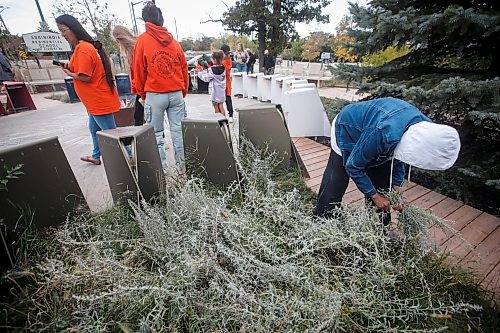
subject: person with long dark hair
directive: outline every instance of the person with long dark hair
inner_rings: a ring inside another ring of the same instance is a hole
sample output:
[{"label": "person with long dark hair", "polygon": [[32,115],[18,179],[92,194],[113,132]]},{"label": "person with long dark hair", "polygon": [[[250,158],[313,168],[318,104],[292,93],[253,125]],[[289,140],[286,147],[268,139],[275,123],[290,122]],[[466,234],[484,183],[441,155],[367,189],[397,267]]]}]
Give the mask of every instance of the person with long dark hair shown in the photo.
[{"label": "person with long dark hair", "polygon": [[66,74],[73,78],[75,89],[80,99],[86,108],[89,116],[89,128],[93,142],[93,149],[92,156],[83,156],[80,160],[97,165],[101,164],[100,155],[101,157],[96,131],[116,128],[113,112],[119,112],[120,104],[117,90],[114,81],[109,60],[105,51],[100,42],[93,39],[76,19],[70,15],[65,14],[56,18],[56,22],[59,30],[63,36],[71,45],[75,47],[73,54],[69,62],[63,69]]},{"label": "person with long dark hair", "polygon": [[172,35],[163,25],[164,21],[161,10],[149,1],[142,10],[142,17],[145,22],[146,32],[138,37],[134,52],[133,61],[134,83],[136,91],[145,102],[144,107],[145,122],[153,126],[158,148],[164,171],[167,171],[164,131],[164,120],[165,112],[168,118],[178,172],[183,172],[185,167],[181,120],[186,117],[186,108],[184,98],[187,94],[189,83],[187,64],[182,48]]}]

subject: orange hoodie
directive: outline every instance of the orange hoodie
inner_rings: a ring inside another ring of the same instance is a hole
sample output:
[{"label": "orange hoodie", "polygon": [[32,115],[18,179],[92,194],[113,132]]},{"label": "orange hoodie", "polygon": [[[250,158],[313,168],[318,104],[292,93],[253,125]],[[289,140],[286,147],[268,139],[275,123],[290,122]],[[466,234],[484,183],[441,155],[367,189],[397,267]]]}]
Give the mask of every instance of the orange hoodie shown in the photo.
[{"label": "orange hoodie", "polygon": [[133,62],[134,84],[135,91],[145,100],[146,92],[166,93],[164,92],[182,91],[185,98],[188,90],[189,82],[187,64],[184,53],[180,45],[164,27],[157,26],[149,22],[146,22],[146,32],[139,36],[134,50]]},{"label": "orange hoodie", "polygon": [[223,60],[224,68],[225,66],[226,78],[226,96],[231,96],[231,79],[230,74],[232,66],[232,62],[230,57],[226,55],[225,55]]}]

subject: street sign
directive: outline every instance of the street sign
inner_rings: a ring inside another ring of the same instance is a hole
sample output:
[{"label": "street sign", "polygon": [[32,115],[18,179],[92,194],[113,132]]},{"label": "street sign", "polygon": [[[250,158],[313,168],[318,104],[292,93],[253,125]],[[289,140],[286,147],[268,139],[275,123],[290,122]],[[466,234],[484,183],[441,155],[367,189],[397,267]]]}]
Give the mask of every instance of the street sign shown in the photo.
[{"label": "street sign", "polygon": [[36,32],[32,33],[24,34],[22,36],[27,48],[29,52],[70,52],[71,48],[68,42],[63,38],[61,34],[57,33],[49,32]]},{"label": "street sign", "polygon": [[24,60],[27,60],[28,59],[28,55],[27,54],[24,50],[20,49],[19,51],[18,49],[18,53],[20,57]]},{"label": "street sign", "polygon": [[328,52],[322,52],[321,55],[321,60],[330,60],[332,57],[332,53]]}]

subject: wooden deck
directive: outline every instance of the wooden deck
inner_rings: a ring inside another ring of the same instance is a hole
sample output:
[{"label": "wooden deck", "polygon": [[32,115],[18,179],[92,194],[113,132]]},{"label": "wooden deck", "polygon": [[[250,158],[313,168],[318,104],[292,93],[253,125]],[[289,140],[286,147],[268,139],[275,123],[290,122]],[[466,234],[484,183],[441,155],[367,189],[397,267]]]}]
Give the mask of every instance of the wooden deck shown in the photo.
[{"label": "wooden deck", "polygon": [[[495,293],[495,298],[498,299],[500,295],[500,218],[481,211],[414,183],[407,183],[403,186],[404,190],[403,195],[406,201],[420,207],[430,209],[435,215],[450,221],[454,221],[453,227],[459,231],[466,242],[457,237],[448,237],[439,229],[429,228],[430,236],[435,240],[436,244],[441,250],[451,252],[450,260],[452,264],[471,269],[477,274],[477,278],[483,287]],[[326,167],[330,152],[330,148],[307,138],[292,138],[295,146],[310,176],[304,181],[314,192],[318,192],[323,173]],[[351,179],[343,200],[347,204],[359,205],[363,203],[364,195],[359,191]]]}]

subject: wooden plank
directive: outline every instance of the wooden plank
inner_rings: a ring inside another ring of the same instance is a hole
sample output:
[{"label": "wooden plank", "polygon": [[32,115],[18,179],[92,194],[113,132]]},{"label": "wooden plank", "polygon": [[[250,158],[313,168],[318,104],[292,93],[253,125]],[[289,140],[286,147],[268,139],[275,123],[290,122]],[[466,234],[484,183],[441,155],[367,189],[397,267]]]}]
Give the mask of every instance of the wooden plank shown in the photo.
[{"label": "wooden plank", "polygon": [[323,176],[325,169],[321,168],[319,169],[309,171],[309,176],[310,178],[321,177]]},{"label": "wooden plank", "polygon": [[473,249],[478,246],[483,240],[499,226],[500,222],[499,218],[486,213],[481,213],[478,217],[464,227],[461,231],[461,235],[467,241],[465,242],[458,237],[453,237],[443,244],[443,248],[453,253],[459,261],[467,255],[471,250],[471,245]]},{"label": "wooden plank", "polygon": [[406,180],[401,188],[401,189],[403,192],[403,193],[408,190],[416,186],[417,186],[417,184],[413,182],[406,182]]},{"label": "wooden plank", "polygon": [[313,158],[305,161],[304,163],[308,163],[306,164],[311,165],[321,162],[322,162],[326,160],[328,163],[328,156],[318,156],[320,157]]},{"label": "wooden plank", "polygon": [[[323,151],[325,150],[325,147],[323,146],[316,146],[310,145],[312,146],[301,147],[300,151],[300,156],[303,157],[316,152]],[[327,150],[329,151],[330,150],[326,149]]]},{"label": "wooden plank", "polygon": [[498,299],[499,297],[500,299],[500,263],[498,263],[495,267],[481,282],[482,287],[495,293],[496,293]]},{"label": "wooden plank", "polygon": [[302,160],[310,162],[314,159],[314,162],[318,162],[322,160],[328,160],[330,155],[330,150],[324,150],[313,153],[304,155],[301,155]]},{"label": "wooden plank", "polygon": [[301,137],[291,137],[292,142],[295,144],[301,140],[301,139],[305,139]]},{"label": "wooden plank", "polygon": [[321,184],[322,177],[321,176],[319,177],[311,178],[306,180],[305,182],[309,187],[313,187]]},{"label": "wooden plank", "polygon": [[296,149],[299,153],[301,156],[303,153],[303,151],[307,149],[312,147],[316,147],[316,145],[308,143],[305,143],[305,144],[300,141],[298,143],[294,144],[294,145]]},{"label": "wooden plank", "polygon": [[356,190],[345,194],[342,201],[347,204],[351,204],[361,199],[364,199],[364,194],[358,190]]},{"label": "wooden plank", "polygon": [[314,193],[318,194],[319,192],[320,184],[316,185],[315,185],[311,187],[311,189]]},{"label": "wooden plank", "polygon": [[441,201],[437,204],[431,207],[431,212],[435,215],[442,218],[445,218],[452,213],[462,206],[463,206],[463,203],[447,197],[443,200]]},{"label": "wooden plank", "polygon": [[483,279],[493,270],[498,263],[500,259],[499,253],[500,249],[500,229],[498,226],[494,231],[487,236],[477,247],[475,251],[471,251],[467,256],[460,261],[460,265],[476,272]]},{"label": "wooden plank", "polygon": [[325,160],[325,161],[318,162],[310,165],[306,165],[306,167],[309,173],[310,172],[322,168],[324,170],[326,167],[328,161]]},{"label": "wooden plank", "polygon": [[[447,217],[446,219],[452,222],[451,227],[458,231],[460,231],[468,224],[478,217],[482,212],[467,205],[464,205],[458,209]],[[437,245],[441,246],[443,244],[449,239],[449,235],[444,233],[440,228],[432,227],[430,231],[434,238]]]},{"label": "wooden plank", "polygon": [[348,186],[346,190],[346,193],[348,193],[352,191],[358,190],[357,186],[356,185],[352,179],[349,182]]},{"label": "wooden plank", "polygon": [[431,190],[426,188],[419,185],[415,185],[414,187],[408,188],[403,192],[403,196],[405,200],[409,203],[411,203],[415,200],[430,192]]},{"label": "wooden plank", "polygon": [[432,191],[429,192],[423,196],[417,199],[412,202],[415,206],[426,209],[431,207],[435,205],[446,198],[447,197],[439,193]]},{"label": "wooden plank", "polygon": [[302,138],[296,142],[296,145],[299,147],[303,147],[312,145],[317,146],[321,146],[329,148],[328,146],[324,145],[313,140],[308,138]]},{"label": "wooden plank", "polygon": [[306,147],[312,146],[316,146],[321,145],[314,141],[309,139],[304,139],[297,141],[295,144],[296,147],[299,151],[305,148]]}]

